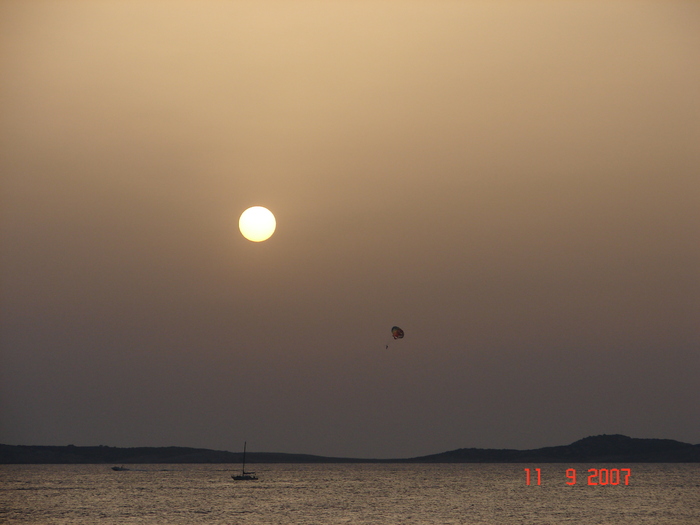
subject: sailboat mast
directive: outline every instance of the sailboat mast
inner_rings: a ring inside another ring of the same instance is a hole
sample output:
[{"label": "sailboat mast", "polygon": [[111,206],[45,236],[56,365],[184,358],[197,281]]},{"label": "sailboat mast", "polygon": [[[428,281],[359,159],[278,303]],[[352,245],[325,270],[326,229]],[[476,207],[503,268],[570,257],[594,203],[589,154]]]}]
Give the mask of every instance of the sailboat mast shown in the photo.
[{"label": "sailboat mast", "polygon": [[244,447],[242,461],[242,471],[240,475],[232,475],[233,479],[238,481],[257,480],[258,478],[256,477],[254,472],[246,473],[245,469],[246,457],[247,446],[247,442],[244,441]]}]

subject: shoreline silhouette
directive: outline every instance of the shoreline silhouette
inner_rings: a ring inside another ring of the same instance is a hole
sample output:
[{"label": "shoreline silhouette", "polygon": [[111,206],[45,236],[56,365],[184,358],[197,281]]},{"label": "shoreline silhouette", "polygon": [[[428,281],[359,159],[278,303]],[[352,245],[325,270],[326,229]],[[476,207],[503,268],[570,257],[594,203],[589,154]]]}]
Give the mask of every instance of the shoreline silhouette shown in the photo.
[{"label": "shoreline silhouette", "polygon": [[[567,445],[524,450],[504,449],[463,448],[419,457],[386,459],[331,457],[308,454],[265,452],[248,452],[246,459],[247,463],[594,463],[609,463],[700,462],[700,444],[690,444],[668,439],[643,439],[616,434],[587,437]],[[242,453],[187,447],[136,447],[130,448],[103,446],[36,446],[0,444],[0,464],[136,464],[241,463]]]}]

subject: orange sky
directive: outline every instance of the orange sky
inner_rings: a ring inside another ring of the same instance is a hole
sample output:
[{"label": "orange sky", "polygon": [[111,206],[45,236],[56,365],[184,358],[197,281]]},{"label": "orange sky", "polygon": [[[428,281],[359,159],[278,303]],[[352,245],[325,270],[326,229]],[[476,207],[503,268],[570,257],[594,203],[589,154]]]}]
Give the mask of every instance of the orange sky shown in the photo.
[{"label": "orange sky", "polygon": [[[700,5],[694,2],[115,2],[9,1],[0,4],[0,442],[11,444],[178,445],[237,450],[245,438],[253,449],[363,457],[407,457],[462,447],[531,448],[568,443],[592,434],[611,433],[699,442],[700,354]],[[266,206],[277,215],[277,231],[269,241],[250,244],[236,230],[239,214],[253,204]],[[405,339],[384,348],[396,323],[406,331]]]}]

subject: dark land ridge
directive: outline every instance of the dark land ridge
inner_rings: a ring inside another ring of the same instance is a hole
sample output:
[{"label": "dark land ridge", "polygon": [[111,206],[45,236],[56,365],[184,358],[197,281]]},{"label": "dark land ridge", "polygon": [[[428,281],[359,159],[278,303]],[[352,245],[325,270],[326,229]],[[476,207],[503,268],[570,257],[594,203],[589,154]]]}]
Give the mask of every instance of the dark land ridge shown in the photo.
[{"label": "dark land ridge", "polygon": [[[700,444],[694,445],[667,439],[642,439],[619,435],[599,435],[585,438],[568,445],[526,450],[464,448],[432,455],[401,459],[368,459],[327,457],[315,455],[261,452],[247,452],[246,463],[549,463],[672,462],[700,462]],[[0,444],[0,464],[178,464],[187,463],[241,463],[243,453],[181,447],[150,447],[122,448],[106,446],[29,446]]]}]

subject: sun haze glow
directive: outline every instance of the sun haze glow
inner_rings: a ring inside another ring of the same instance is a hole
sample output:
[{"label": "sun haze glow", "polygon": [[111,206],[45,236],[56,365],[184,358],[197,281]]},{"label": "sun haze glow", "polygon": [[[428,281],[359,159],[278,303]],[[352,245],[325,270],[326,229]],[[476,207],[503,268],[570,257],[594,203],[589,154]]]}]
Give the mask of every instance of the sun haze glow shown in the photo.
[{"label": "sun haze glow", "polygon": [[274,215],[267,208],[259,206],[254,206],[244,211],[239,220],[239,228],[242,234],[245,238],[254,242],[259,242],[267,240],[274,232],[276,228],[276,221]]}]

